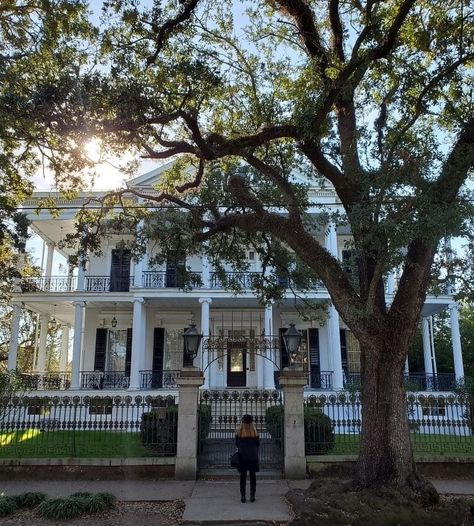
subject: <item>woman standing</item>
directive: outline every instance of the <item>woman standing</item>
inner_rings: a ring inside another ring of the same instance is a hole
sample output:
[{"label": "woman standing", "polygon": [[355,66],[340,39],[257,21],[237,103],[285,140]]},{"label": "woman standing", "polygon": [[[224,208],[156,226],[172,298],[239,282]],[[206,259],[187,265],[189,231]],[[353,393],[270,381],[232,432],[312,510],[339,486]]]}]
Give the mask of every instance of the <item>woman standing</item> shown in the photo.
[{"label": "woman standing", "polygon": [[243,417],[240,425],[236,432],[235,442],[239,453],[240,461],[239,471],[240,473],[240,484],[241,502],[246,502],[246,477],[247,471],[249,471],[250,485],[250,501],[255,502],[256,482],[256,474],[259,470],[259,459],[258,457],[260,444],[258,435],[251,415],[246,414]]}]

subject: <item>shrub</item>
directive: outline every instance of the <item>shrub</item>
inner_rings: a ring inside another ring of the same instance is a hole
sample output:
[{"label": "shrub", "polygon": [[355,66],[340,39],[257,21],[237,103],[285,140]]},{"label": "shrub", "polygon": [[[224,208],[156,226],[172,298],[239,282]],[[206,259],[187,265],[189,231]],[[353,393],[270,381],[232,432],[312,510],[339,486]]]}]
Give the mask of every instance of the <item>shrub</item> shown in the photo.
[{"label": "shrub", "polygon": [[44,518],[59,520],[65,520],[77,517],[84,514],[93,513],[100,513],[112,508],[115,502],[115,497],[108,493],[101,493],[93,494],[85,492],[79,492],[71,495],[65,498],[47,499],[38,506],[37,513]]},{"label": "shrub", "polygon": [[164,454],[174,455],[176,453],[177,435],[178,405],[171,405],[167,407],[158,407],[149,412],[143,413],[141,420],[140,431],[143,444],[150,446],[164,446],[163,451]]},{"label": "shrub", "polygon": [[41,492],[28,492],[21,494],[13,497],[17,506],[21,508],[32,508],[37,506],[47,498],[47,495]]},{"label": "shrub", "polygon": [[[330,418],[317,408],[309,407],[304,407],[304,425],[305,447],[305,454],[323,454],[333,449],[335,440],[334,434],[332,428],[332,422]],[[282,406],[274,406],[267,409],[265,417],[266,428],[274,441],[281,449],[282,446],[283,418],[284,411]]]},{"label": "shrub", "polygon": [[266,429],[271,436],[273,440],[278,447],[282,448],[283,419],[283,407],[279,405],[275,406],[269,407],[266,411],[265,417]]},{"label": "shrub", "polygon": [[1,495],[0,498],[0,517],[4,517],[12,514],[16,511],[17,507],[14,498],[7,496]]},{"label": "shrub", "polygon": [[37,508],[37,513],[42,517],[55,520],[65,520],[77,517],[85,513],[83,498],[68,498],[60,498],[48,499],[42,502]]},{"label": "shrub", "polygon": [[198,411],[199,431],[199,439],[200,441],[204,439],[208,436],[212,420],[211,407],[212,406],[203,404],[199,407]]},{"label": "shrub", "polygon": [[333,449],[334,445],[335,439],[332,427],[332,422],[330,418],[319,409],[310,407],[305,407],[304,410],[305,454],[324,454]]}]

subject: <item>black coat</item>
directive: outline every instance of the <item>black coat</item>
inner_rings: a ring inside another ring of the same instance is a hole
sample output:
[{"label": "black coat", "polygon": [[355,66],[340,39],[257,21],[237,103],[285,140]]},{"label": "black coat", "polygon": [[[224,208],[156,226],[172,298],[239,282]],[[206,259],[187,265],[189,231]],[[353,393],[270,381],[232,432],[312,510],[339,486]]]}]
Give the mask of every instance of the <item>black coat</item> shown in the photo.
[{"label": "black coat", "polygon": [[244,470],[254,471],[259,472],[259,456],[258,458],[260,444],[259,437],[238,437],[236,434],[235,441],[240,457],[240,466],[239,471]]}]

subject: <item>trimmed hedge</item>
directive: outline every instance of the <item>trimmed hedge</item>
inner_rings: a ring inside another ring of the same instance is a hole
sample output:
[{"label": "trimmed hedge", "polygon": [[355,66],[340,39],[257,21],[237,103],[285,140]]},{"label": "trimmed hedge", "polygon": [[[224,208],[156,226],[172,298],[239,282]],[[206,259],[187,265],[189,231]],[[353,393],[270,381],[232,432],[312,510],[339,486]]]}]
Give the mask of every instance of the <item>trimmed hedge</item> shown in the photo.
[{"label": "trimmed hedge", "polygon": [[[326,454],[334,448],[335,438],[331,419],[317,408],[309,407],[304,407],[304,414],[305,454]],[[267,409],[265,417],[266,428],[274,441],[281,449],[282,446],[283,418],[283,406],[274,406]]]}]

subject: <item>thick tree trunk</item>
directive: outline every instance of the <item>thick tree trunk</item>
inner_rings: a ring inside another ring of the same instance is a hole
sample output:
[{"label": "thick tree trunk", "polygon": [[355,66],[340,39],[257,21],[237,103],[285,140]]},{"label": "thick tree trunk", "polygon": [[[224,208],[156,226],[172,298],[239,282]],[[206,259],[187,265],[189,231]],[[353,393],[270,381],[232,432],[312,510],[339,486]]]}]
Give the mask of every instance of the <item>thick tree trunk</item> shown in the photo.
[{"label": "thick tree trunk", "polygon": [[363,344],[361,351],[361,378],[362,426],[361,443],[358,464],[358,483],[364,487],[378,487],[389,484],[393,484],[401,489],[405,487],[416,491],[424,484],[417,473],[410,440],[407,416],[406,398],[403,377],[406,349],[400,347],[399,342],[386,341],[382,344]]}]

